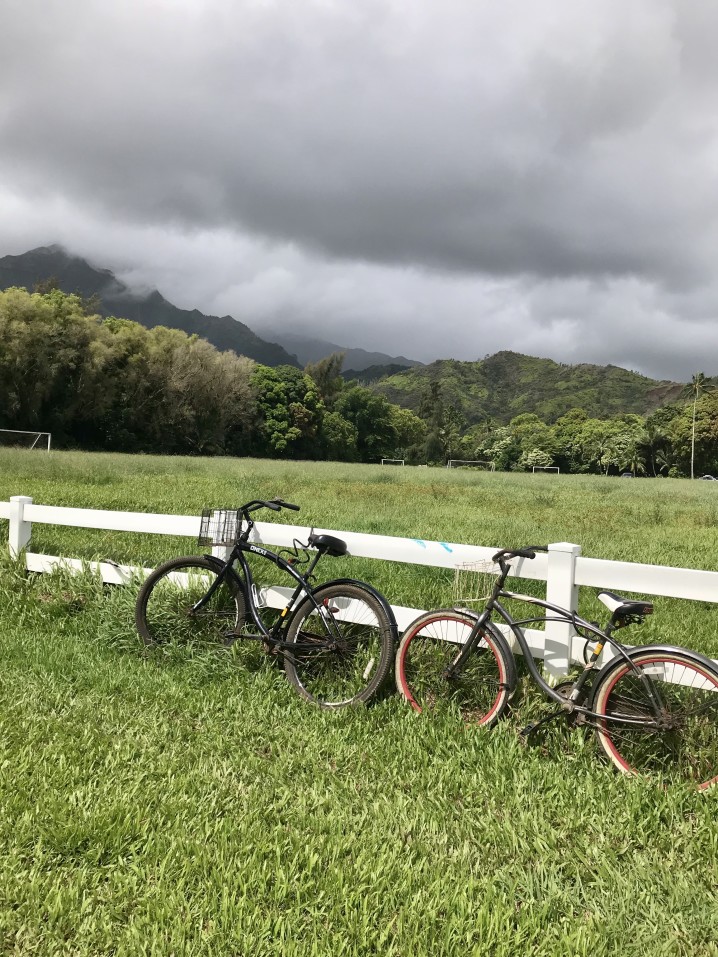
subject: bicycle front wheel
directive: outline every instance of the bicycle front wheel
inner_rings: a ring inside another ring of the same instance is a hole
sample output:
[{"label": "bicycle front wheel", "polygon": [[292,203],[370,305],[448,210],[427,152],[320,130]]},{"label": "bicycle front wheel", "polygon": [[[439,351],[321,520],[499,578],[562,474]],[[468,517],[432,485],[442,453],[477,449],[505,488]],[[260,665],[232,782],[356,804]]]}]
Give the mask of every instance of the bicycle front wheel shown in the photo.
[{"label": "bicycle front wheel", "polygon": [[456,658],[475,627],[476,617],[460,609],[442,609],[426,613],[415,620],[404,633],[397,653],[395,673],[399,691],[416,712],[456,710],[464,721],[492,727],[505,712],[516,683],[516,674],[513,656],[503,636],[492,627],[484,628],[479,641],[460,671],[449,677],[446,673],[448,667]]},{"label": "bicycle front wheel", "polygon": [[703,791],[718,782],[718,671],[709,663],[677,651],[648,648],[631,656],[631,663],[621,659],[598,679],[592,698],[592,708],[599,716],[596,726],[597,738],[602,751],[621,772],[634,775],[649,774],[690,783]]},{"label": "bicycle front wheel", "polygon": [[173,559],[161,565],[150,574],[142,585],[136,602],[135,617],[137,630],[146,644],[153,645],[175,642],[191,643],[227,640],[236,634],[245,615],[245,600],[243,592],[234,579],[227,576],[219,584],[205,605],[195,608],[219,577],[216,565],[206,557],[192,556]]},{"label": "bicycle front wheel", "polygon": [[304,699],[325,708],[336,708],[368,702],[384,683],[391,667],[394,644],[392,624],[382,604],[371,591],[355,584],[328,584],[313,591],[313,600],[306,598],[298,607],[289,624],[286,640],[289,644],[284,657],[285,670],[290,683]]}]

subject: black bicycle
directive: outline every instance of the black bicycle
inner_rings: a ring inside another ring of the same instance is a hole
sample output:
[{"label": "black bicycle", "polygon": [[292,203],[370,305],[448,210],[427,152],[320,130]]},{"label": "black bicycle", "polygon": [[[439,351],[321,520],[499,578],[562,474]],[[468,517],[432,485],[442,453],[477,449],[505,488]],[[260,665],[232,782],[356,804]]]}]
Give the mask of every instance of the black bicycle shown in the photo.
[{"label": "black bicycle", "polygon": [[[654,610],[651,602],[630,600],[605,590],[597,596],[612,614],[605,629],[571,611],[531,596],[504,590],[512,558],[532,559],[545,547],[531,546],[520,549],[498,551],[488,566],[457,569],[457,580],[468,573],[478,582],[483,574],[490,577],[482,592],[483,611],[475,612],[461,607],[431,611],[420,616],[405,630],[396,657],[396,679],[400,692],[417,712],[445,707],[456,709],[464,719],[492,727],[506,711],[517,684],[516,666],[507,639],[491,618],[498,617],[514,636],[533,680],[558,708],[521,731],[527,737],[552,719],[565,715],[571,723],[594,728],[601,750],[622,773],[655,773],[685,780],[704,790],[718,782],[718,668],[709,658],[687,649],[660,645],[627,648],[613,637],[614,631],[643,621]],[[552,687],[542,675],[530,651],[523,626],[548,621],[569,623],[584,642],[584,667],[577,677]],[[541,607],[542,614],[516,621],[500,602],[506,598]],[[614,654],[599,670],[596,664],[607,643]]]},{"label": "black bicycle", "polygon": [[[324,555],[339,557],[347,554],[347,544],[333,535],[310,533],[306,545],[296,540],[293,547],[276,553],[250,541],[254,523],[251,515],[259,509],[299,511],[299,507],[278,499],[269,501],[253,500],[234,510],[208,510],[203,513],[198,544],[224,546],[230,551],[224,559],[211,554],[176,558],[162,564],[149,575],[140,589],[135,610],[137,630],[147,644],[183,641],[216,641],[282,657],[287,678],[303,698],[327,709],[367,702],[380,689],[390,671],[397,638],[396,622],[390,605],[374,587],[352,579],[335,579],[316,586],[312,581],[317,564]],[[292,580],[291,594],[258,587],[247,557],[251,555],[273,564]]]}]

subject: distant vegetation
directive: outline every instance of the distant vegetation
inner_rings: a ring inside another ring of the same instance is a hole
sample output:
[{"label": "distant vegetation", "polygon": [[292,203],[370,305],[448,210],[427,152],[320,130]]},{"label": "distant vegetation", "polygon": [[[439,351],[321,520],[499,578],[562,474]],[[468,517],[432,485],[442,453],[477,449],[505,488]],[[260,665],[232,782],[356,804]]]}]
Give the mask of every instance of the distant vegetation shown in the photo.
[{"label": "distant vegetation", "polygon": [[382,369],[362,377],[367,384],[342,378],[342,354],[335,354],[300,369],[289,365],[268,367],[230,351],[220,352],[203,338],[160,326],[148,329],[128,319],[96,315],[96,303],[53,289],[31,293],[19,287],[0,292],[0,428],[52,431],[55,445],[107,450],[376,462],[385,456],[417,463],[444,464],[448,458],[490,461],[500,470],[530,470],[535,466],[558,466],[562,472],[690,475],[692,456],[695,475],[718,472],[718,399],[711,382],[699,373],[691,386],[656,381],[616,367],[570,366],[505,352],[475,363],[444,361],[375,379]]},{"label": "distant vegetation", "polygon": [[619,367],[584,364],[568,365],[541,358],[504,351],[475,362],[440,360],[430,365],[388,373],[376,389],[391,401],[419,412],[434,384],[440,383],[442,402],[454,408],[470,426],[491,419],[505,425],[516,415],[531,411],[548,424],[575,408],[580,408],[593,418],[607,418],[626,413],[646,415],[679,396],[682,387],[679,383],[655,380]]},{"label": "distant vegetation", "polygon": [[52,431],[55,445],[132,452],[251,455],[276,457],[375,461],[400,446],[417,446],[422,440],[425,426],[415,414],[395,406],[369,390],[341,379],[341,357],[332,357],[301,370],[291,366],[268,367],[231,352],[220,352],[204,339],[160,326],[148,329],[128,319],[95,315],[89,302],[56,289],[31,294],[24,289],[12,288],[0,293],[0,428]]}]

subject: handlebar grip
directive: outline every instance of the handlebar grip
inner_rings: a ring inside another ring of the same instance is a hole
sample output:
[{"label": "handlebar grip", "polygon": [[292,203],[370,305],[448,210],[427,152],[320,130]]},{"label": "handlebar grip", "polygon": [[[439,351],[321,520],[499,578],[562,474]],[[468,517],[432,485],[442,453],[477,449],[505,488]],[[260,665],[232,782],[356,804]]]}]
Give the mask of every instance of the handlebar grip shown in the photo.
[{"label": "handlebar grip", "polygon": [[280,499],[273,500],[280,506],[284,508],[296,511],[300,511],[300,506],[292,504]]},{"label": "handlebar grip", "polygon": [[261,503],[266,507],[272,510],[277,511],[281,511],[281,505],[274,501],[266,501]]},{"label": "handlebar grip", "polygon": [[527,546],[521,549],[505,549],[498,552],[492,557],[492,562],[499,563],[502,559],[509,560],[514,557],[525,558],[532,560],[536,557],[536,551],[547,552],[548,550],[547,546],[531,546]]}]

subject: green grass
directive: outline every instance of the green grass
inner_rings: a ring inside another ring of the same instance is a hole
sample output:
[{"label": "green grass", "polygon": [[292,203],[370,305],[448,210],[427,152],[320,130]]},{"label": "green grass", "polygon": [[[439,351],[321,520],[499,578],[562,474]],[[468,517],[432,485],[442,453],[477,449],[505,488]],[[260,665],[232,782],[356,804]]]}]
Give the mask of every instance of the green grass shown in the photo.
[{"label": "green grass", "polygon": [[[199,648],[144,652],[132,628],[133,590],[105,586],[89,577],[27,576],[5,559],[0,565],[0,792],[0,953],[24,955],[410,955],[423,954],[560,955],[665,954],[718,955],[715,938],[718,873],[717,797],[620,777],[598,759],[591,737],[555,725],[535,748],[521,748],[515,731],[542,710],[540,697],[523,683],[517,713],[492,733],[416,716],[390,695],[369,709],[327,715],[296,698],[277,667],[244,672],[236,655]],[[297,463],[1,452],[0,499],[28,493],[39,503],[193,514],[203,506],[280,495],[303,506],[298,521],[323,527],[496,545],[565,540],[580,542],[586,555],[716,569],[713,484],[508,475]],[[32,550],[145,564],[194,549],[192,541],[37,526]],[[394,602],[430,606],[449,589],[444,574],[380,562],[331,562],[326,574],[344,566],[376,583]],[[657,598],[655,618],[640,635],[700,647],[718,657],[714,607]]]}]

